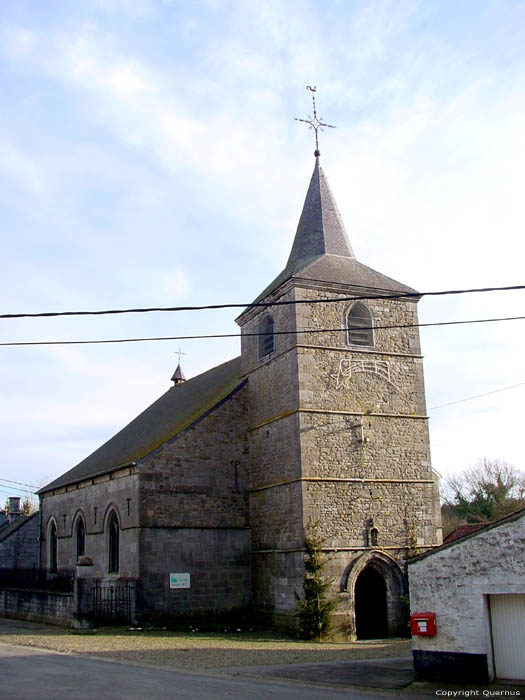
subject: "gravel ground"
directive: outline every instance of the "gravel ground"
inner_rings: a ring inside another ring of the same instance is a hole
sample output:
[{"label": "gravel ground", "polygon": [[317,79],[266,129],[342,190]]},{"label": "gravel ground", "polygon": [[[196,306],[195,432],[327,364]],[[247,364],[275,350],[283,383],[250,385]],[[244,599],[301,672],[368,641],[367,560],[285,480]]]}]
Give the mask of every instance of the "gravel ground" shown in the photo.
[{"label": "gravel ground", "polygon": [[218,669],[236,666],[248,666],[330,662],[344,660],[411,656],[411,641],[406,639],[400,639],[346,643],[317,643],[298,641],[269,632],[217,633],[190,633],[166,631],[129,631],[124,628],[105,628],[89,633],[79,633],[50,626],[9,620],[0,620],[0,642],[48,649],[61,652],[95,656],[122,661],[143,663],[191,670]]}]

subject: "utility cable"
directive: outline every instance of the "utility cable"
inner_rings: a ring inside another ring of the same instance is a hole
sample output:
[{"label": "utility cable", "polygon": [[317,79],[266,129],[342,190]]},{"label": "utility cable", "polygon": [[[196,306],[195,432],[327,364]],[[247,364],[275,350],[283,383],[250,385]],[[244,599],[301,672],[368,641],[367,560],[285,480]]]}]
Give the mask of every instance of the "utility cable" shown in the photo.
[{"label": "utility cable", "polygon": [[483,397],[493,394],[517,388],[521,386],[525,386],[525,381],[517,384],[512,385],[473,396],[443,404],[429,408],[428,410],[431,411],[458,404],[468,401]]},{"label": "utility cable", "polygon": [[218,304],[197,306],[156,307],[82,311],[73,311],[26,313],[0,314],[0,319],[31,318],[69,316],[83,316],[106,315],[137,313],[213,310],[231,308],[253,308],[305,304],[328,303],[373,299],[401,299],[420,298],[424,296],[437,296],[500,291],[508,291],[525,290],[525,285],[514,285],[512,286],[478,288],[429,292],[406,292],[355,295],[346,297],[334,298],[248,303]]},{"label": "utility cable", "polygon": [[[145,337],[114,339],[80,340],[65,341],[61,340],[55,341],[33,341],[1,342],[0,347],[54,345],[112,344],[119,343],[181,340],[231,338],[256,336],[267,336],[269,332],[255,332],[253,333],[211,334],[201,335],[175,336]],[[375,326],[360,326],[359,330],[399,329],[472,324],[507,321],[525,320],[525,316],[517,316],[515,317],[505,317],[467,320],[410,324],[399,324]],[[274,331],[272,335],[311,334],[316,333],[339,332],[347,332],[348,328],[318,328],[288,331]]]},{"label": "utility cable", "polygon": [[11,480],[6,478],[0,477],[0,482],[4,481],[10,483],[25,486],[27,486],[31,488],[38,488],[37,486],[21,482]]},{"label": "utility cable", "polygon": [[22,495],[26,496],[27,494],[34,495],[35,492],[25,489],[12,487],[5,484],[0,484],[1,488],[6,489],[13,491],[18,494],[22,493]]}]

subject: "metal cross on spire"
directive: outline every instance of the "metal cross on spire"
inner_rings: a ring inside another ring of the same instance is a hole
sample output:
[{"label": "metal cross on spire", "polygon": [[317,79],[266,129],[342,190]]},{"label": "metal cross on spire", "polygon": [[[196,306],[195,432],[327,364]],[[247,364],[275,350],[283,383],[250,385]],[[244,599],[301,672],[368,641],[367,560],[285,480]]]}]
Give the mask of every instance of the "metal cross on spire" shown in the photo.
[{"label": "metal cross on spire", "polygon": [[295,120],[308,124],[309,128],[313,129],[315,133],[315,138],[316,148],[314,154],[315,157],[321,156],[320,155],[318,137],[318,130],[323,131],[325,127],[328,128],[337,128],[334,126],[323,122],[321,116],[320,120],[317,116],[315,98],[316,86],[306,86],[306,90],[310,91],[312,92],[313,110],[313,117],[309,115],[307,119],[295,118]]},{"label": "metal cross on spire", "polygon": [[179,357],[179,363],[180,365],[181,356],[187,353],[182,352],[180,347],[179,346],[179,350],[174,352],[175,355],[176,353]]}]

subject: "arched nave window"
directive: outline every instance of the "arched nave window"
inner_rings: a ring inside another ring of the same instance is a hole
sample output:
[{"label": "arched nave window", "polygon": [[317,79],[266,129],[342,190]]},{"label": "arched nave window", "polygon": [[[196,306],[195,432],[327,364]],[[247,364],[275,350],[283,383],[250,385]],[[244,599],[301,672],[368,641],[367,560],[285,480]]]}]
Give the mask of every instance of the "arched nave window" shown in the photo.
[{"label": "arched nave window", "polygon": [[58,567],[58,540],[56,523],[53,519],[49,525],[48,532],[48,567],[49,573],[57,573]]},{"label": "arched nave window", "polygon": [[114,511],[112,511],[107,521],[108,543],[108,573],[118,573],[119,569],[119,541],[120,529],[118,519]]},{"label": "arched nave window", "polygon": [[85,524],[81,515],[77,519],[75,530],[76,557],[77,562],[79,557],[85,555]]}]

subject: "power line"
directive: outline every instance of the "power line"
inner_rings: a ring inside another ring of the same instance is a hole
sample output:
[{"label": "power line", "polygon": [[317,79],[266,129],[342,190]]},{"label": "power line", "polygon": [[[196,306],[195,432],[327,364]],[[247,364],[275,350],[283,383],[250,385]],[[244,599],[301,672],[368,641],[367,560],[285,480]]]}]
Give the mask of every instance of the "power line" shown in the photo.
[{"label": "power line", "polygon": [[505,391],[516,388],[521,386],[525,386],[525,381],[517,384],[505,387],[487,392],[477,395],[454,401],[432,407],[428,409],[430,411],[439,409],[445,407],[462,403],[468,401],[487,396],[493,394]]},{"label": "power line", "polygon": [[27,486],[31,488],[38,488],[38,487],[34,485],[16,481],[11,480],[6,478],[0,477],[0,481],[4,481],[10,483],[25,486]]},{"label": "power line", "polygon": [[[256,332],[252,333],[210,334],[199,335],[144,337],[113,339],[79,340],[65,341],[61,340],[53,341],[31,341],[1,342],[0,346],[27,346],[60,345],[108,344],[139,342],[208,339],[231,338],[269,335],[264,332]],[[515,317],[504,317],[468,320],[410,324],[399,324],[375,326],[360,326],[360,330],[397,329],[410,328],[432,327],[473,324],[506,321],[525,320],[525,316],[517,316]],[[332,332],[347,332],[348,328],[318,328],[312,329],[285,331],[274,331],[274,335],[310,334]]]},{"label": "power line", "polygon": [[[500,291],[513,291],[525,289],[525,285],[514,285],[512,286],[478,288],[429,292],[401,292],[388,294],[379,288],[362,288],[383,292],[379,294],[371,294],[355,295],[347,297],[303,300],[276,301],[272,302],[214,304],[210,305],[192,306],[157,307],[132,308],[89,311],[72,311],[0,314],[0,319],[31,318],[69,316],[84,316],[138,313],[214,310],[230,308],[250,308],[305,304],[330,303],[360,300],[420,298],[424,296],[437,296]],[[355,287],[362,287],[359,285],[351,285]]]},{"label": "power line", "polygon": [[34,495],[35,492],[20,488],[12,487],[5,484],[0,484],[0,485],[3,489],[7,489],[11,491],[13,491],[18,494],[22,493],[24,496],[28,494]]}]

